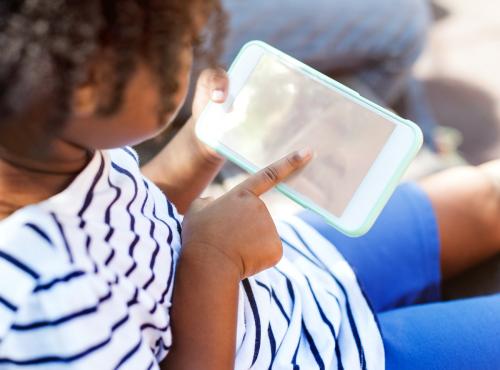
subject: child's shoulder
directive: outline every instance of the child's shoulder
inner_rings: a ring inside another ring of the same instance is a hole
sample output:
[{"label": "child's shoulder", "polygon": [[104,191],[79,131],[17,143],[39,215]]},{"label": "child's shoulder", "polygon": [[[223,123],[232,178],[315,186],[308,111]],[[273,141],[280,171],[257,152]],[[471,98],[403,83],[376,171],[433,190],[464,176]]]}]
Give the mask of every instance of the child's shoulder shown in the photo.
[{"label": "child's shoulder", "polygon": [[0,223],[0,341],[14,319],[29,300],[38,287],[49,281],[53,281],[59,276],[65,276],[73,267],[67,262],[63,253],[55,247],[55,243],[52,239],[54,225],[50,221],[50,215],[37,206],[23,208]]}]

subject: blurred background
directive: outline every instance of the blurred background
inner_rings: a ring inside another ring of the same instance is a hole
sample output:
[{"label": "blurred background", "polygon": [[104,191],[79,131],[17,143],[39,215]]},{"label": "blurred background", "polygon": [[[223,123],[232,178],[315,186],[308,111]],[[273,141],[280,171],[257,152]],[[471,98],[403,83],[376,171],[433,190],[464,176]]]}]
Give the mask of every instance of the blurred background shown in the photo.
[{"label": "blurred background", "polygon": [[434,0],[433,5],[434,21],[429,34],[428,43],[416,66],[416,74],[424,81],[425,89],[439,124],[458,129],[462,135],[462,142],[458,148],[466,160],[473,164],[478,164],[488,160],[500,157],[500,2],[493,0]]},{"label": "blurred background", "polygon": [[[427,45],[415,68],[415,73],[423,81],[428,98],[439,125],[455,128],[461,134],[457,141],[459,154],[471,164],[478,164],[500,157],[500,2],[493,0],[434,0],[433,4],[434,22],[430,30]],[[447,284],[445,293],[449,298],[483,292],[500,292],[500,257],[492,262],[479,267],[473,271]]]}]

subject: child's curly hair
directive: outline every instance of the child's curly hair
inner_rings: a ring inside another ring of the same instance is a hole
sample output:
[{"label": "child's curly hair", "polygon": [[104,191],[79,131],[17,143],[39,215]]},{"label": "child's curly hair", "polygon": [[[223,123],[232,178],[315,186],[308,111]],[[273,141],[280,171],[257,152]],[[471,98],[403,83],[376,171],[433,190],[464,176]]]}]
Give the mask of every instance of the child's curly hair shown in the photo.
[{"label": "child's curly hair", "polygon": [[89,64],[97,57],[103,60],[108,82],[105,97],[99,103],[99,113],[104,115],[113,113],[120,107],[124,89],[139,60],[145,62],[155,73],[163,99],[160,116],[173,110],[171,98],[177,87],[177,74],[181,65],[180,54],[187,44],[195,45],[201,41],[201,25],[208,21],[211,31],[209,50],[212,55],[219,54],[224,32],[224,13],[218,0],[2,0],[0,4],[0,136],[4,134],[1,129],[15,124],[19,117],[35,104],[43,104],[45,114],[40,124],[44,126],[43,131],[54,131],[63,126],[70,112],[72,95],[75,88],[84,82]]}]

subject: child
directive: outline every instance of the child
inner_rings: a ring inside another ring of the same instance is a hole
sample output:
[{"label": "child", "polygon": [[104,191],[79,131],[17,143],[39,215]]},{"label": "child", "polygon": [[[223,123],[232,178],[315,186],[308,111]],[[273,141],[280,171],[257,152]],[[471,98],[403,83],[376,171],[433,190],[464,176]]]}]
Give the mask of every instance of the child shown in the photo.
[{"label": "child", "polygon": [[[428,180],[421,188],[413,184],[401,187],[371,234],[364,239],[346,240],[310,214],[275,225],[258,196],[312,160],[310,150],[294,153],[253,176],[216,201],[193,202],[220,167],[223,160],[195,139],[195,120],[208,99],[223,103],[227,92],[227,80],[220,70],[206,70],[200,79],[193,108],[194,115],[175,139],[140,171],[136,153],[127,147],[155,135],[174,117],[185,96],[194,45],[207,23],[218,29],[222,13],[217,1],[197,0],[119,0],[77,2],[66,0],[3,1],[0,5],[0,329],[0,368],[149,369],[285,369],[366,369],[438,367],[459,368],[467,359],[473,368],[493,368],[498,362],[498,349],[492,344],[498,327],[493,309],[498,309],[499,296],[455,303],[388,311],[414,302],[436,298],[441,269],[447,277],[496,253],[500,247],[498,189],[487,174],[498,172],[498,163],[479,169],[465,169]],[[468,348],[455,340],[458,332],[471,342]],[[441,325],[444,316],[456,318],[453,325]],[[365,285],[372,309],[358,283],[358,279]],[[465,189],[458,185],[457,178],[471,184]],[[359,271],[356,277],[344,257]],[[471,349],[485,342],[479,354]],[[182,212],[189,211],[183,219],[174,206]]]}]

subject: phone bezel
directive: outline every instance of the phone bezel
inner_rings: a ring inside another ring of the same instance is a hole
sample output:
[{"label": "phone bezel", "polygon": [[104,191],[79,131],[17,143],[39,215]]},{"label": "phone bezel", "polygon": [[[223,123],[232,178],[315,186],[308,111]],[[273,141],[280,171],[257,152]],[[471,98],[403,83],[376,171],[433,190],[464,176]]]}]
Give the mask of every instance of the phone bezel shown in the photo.
[{"label": "phone bezel", "polygon": [[210,122],[217,122],[222,115],[226,113],[263,56],[269,54],[277,57],[280,61],[310,78],[340,93],[355,103],[380,115],[395,124],[395,128],[364,178],[341,216],[335,215],[308,200],[305,196],[299,194],[285,184],[278,185],[277,189],[290,198],[305,207],[321,215],[330,224],[344,233],[351,236],[359,236],[367,232],[372,225],[393,192],[404,172],[420,148],[423,140],[421,131],[413,122],[406,120],[362,97],[358,93],[334,80],[316,71],[310,67],[272,47],[260,41],[251,41],[242,48],[228,72],[230,80],[228,98],[224,104],[209,103],[201,115],[196,127],[197,136],[203,141],[225,157],[251,173],[255,173],[259,169],[220,142],[214,127]]}]

